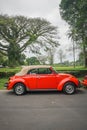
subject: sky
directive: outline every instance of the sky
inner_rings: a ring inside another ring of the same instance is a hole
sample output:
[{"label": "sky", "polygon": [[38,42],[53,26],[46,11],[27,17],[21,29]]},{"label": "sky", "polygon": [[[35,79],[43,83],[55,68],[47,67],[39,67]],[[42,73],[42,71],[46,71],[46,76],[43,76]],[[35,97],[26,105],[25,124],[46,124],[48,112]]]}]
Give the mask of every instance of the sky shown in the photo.
[{"label": "sky", "polygon": [[[61,46],[59,47],[64,48],[65,48],[69,45],[71,41],[69,40],[67,35],[66,35],[68,30],[68,26],[66,22],[63,20],[62,19],[60,15],[59,9],[59,5],[61,1],[62,0],[0,0],[0,12],[1,14],[16,15],[21,15],[29,17],[27,18],[34,17],[39,17],[44,18],[51,22],[53,25],[58,27],[59,35],[60,37],[59,42]],[[69,55],[68,58],[70,59]]]}]

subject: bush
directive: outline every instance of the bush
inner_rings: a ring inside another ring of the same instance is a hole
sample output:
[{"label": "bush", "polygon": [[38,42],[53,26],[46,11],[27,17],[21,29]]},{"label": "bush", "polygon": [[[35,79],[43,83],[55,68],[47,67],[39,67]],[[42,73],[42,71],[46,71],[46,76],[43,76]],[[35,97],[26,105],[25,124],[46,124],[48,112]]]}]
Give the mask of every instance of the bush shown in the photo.
[{"label": "bush", "polygon": [[5,68],[0,68],[0,78],[9,78],[9,77],[14,75],[21,70],[21,67],[10,68],[8,67],[3,67]]},{"label": "bush", "polygon": [[85,77],[83,76],[87,75],[87,70],[71,70],[65,71],[67,70],[60,70],[62,71],[57,70],[58,73],[66,73],[71,74],[79,78],[81,77]]},{"label": "bush", "polygon": [[14,72],[0,72],[0,78],[7,78],[14,75],[16,73]]}]

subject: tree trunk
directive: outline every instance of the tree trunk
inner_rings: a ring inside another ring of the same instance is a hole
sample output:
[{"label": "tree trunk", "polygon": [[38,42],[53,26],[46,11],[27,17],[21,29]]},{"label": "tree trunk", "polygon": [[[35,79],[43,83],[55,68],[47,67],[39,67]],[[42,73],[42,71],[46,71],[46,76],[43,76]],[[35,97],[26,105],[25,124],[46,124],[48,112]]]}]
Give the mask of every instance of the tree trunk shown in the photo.
[{"label": "tree trunk", "polygon": [[19,49],[20,51],[20,49],[19,45],[14,44],[16,43],[11,43],[8,48],[7,55],[8,53],[8,58],[9,66],[14,66],[19,65],[20,57],[21,55]]},{"label": "tree trunk", "polygon": [[86,47],[84,42],[83,47],[84,59],[84,67],[87,68],[87,53],[86,55],[87,51],[86,53]]},{"label": "tree trunk", "polygon": [[73,40],[73,65],[75,69],[75,44]]}]

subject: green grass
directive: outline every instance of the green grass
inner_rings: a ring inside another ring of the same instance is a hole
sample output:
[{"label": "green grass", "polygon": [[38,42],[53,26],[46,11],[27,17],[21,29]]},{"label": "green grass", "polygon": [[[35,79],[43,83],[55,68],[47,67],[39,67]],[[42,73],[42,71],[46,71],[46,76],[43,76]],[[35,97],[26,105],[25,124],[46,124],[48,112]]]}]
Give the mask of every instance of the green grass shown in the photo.
[{"label": "green grass", "polygon": [[21,67],[17,67],[15,68],[0,68],[0,72],[14,72],[12,71],[17,72],[21,70]]},{"label": "green grass", "polygon": [[4,85],[8,80],[8,78],[1,78],[0,81],[0,90],[4,89],[3,90],[5,89]]},{"label": "green grass", "polygon": [[52,66],[57,70],[63,70],[67,71],[70,70],[68,71],[72,70],[70,71],[75,70],[87,70],[87,68],[81,67],[83,66],[78,66],[74,68],[75,67],[70,66],[68,67],[64,67]]},{"label": "green grass", "polygon": [[[0,72],[15,72],[16,73],[20,71],[21,69],[21,67],[18,67],[14,68],[0,68]],[[8,78],[0,78],[0,90],[4,89],[3,90],[5,89],[4,85],[8,80]]]}]

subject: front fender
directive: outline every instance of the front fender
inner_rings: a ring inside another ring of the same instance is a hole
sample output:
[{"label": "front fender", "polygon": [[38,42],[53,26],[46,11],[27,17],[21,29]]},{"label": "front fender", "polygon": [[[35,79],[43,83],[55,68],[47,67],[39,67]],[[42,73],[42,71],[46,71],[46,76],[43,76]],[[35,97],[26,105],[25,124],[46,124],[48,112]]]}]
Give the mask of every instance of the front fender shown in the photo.
[{"label": "front fender", "polygon": [[63,79],[65,80],[63,80],[58,84],[57,89],[57,90],[61,91],[62,90],[64,85],[67,81],[68,80]]},{"label": "front fender", "polygon": [[64,84],[68,82],[71,82],[75,84],[76,87],[77,85],[78,87],[79,83],[78,79],[77,79],[73,77],[72,78],[68,78],[64,79],[58,84],[57,89],[58,90],[60,91],[63,90]]}]

